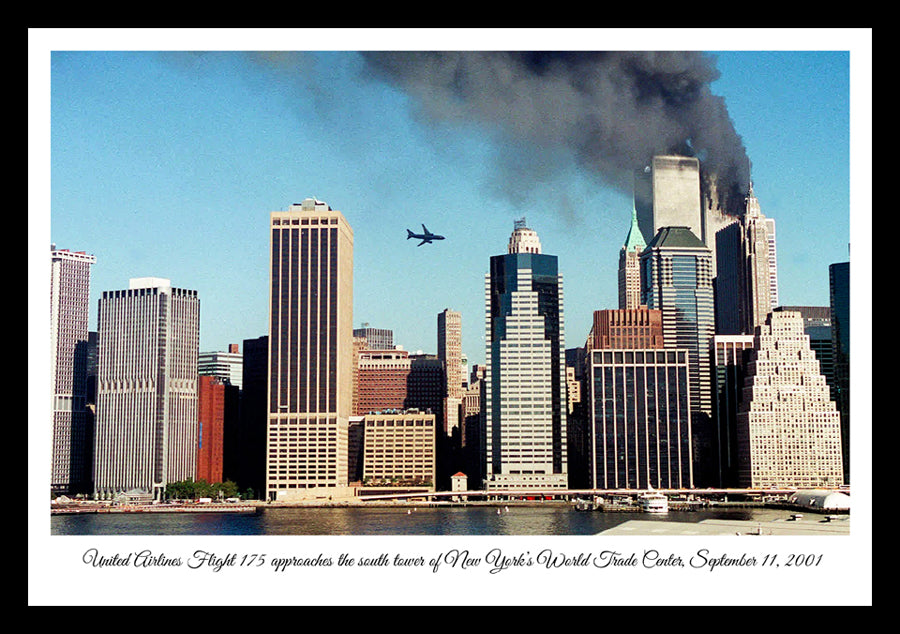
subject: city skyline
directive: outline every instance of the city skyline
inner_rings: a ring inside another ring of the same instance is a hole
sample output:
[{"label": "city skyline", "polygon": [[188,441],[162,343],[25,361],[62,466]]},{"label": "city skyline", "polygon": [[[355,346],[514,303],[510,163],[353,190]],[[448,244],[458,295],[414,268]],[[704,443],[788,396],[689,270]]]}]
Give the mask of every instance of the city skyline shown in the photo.
[{"label": "city skyline", "polygon": [[[226,350],[229,344],[266,334],[266,234],[268,213],[314,195],[345,213],[355,233],[354,329],[363,323],[394,331],[394,343],[412,351],[437,352],[436,315],[447,307],[462,313],[462,349],[472,364],[482,363],[484,335],[480,311],[480,277],[489,257],[502,248],[515,220],[524,217],[540,234],[547,250],[560,255],[560,270],[566,278],[567,347],[583,345],[594,311],[617,306],[617,256],[631,224],[632,195],[578,170],[572,156],[553,152],[555,164],[540,166],[544,179],[529,182],[518,200],[496,193],[501,182],[490,176],[497,150],[490,131],[462,122],[424,123],[416,102],[381,80],[356,74],[367,68],[359,53],[330,51],[257,57],[244,53],[78,52],[76,47],[51,56],[51,218],[48,242],[94,255],[90,329],[96,328],[96,296],[130,277],[159,276],[198,290],[201,301],[201,351]],[[778,223],[780,302],[786,305],[828,305],[828,264],[849,260],[849,54],[845,52],[725,52],[715,53],[719,77],[709,88],[722,97],[752,164],[753,187],[764,214]],[[405,241],[405,228],[417,229],[422,223],[449,239],[419,248]],[[819,143],[843,149],[829,155]],[[771,74],[787,82],[772,84]]]},{"label": "city skyline", "polygon": [[[256,341],[268,334],[269,214],[313,196],[345,214],[355,234],[353,325],[389,329],[405,350],[437,351],[436,316],[447,307],[462,314],[462,351],[471,365],[484,362],[483,277],[491,256],[502,252],[515,221],[523,217],[540,235],[546,252],[557,255],[565,284],[566,348],[583,345],[595,311],[617,307],[617,259],[631,223],[632,193],[588,174],[560,145],[535,154],[533,144],[460,119],[428,120],[421,104],[386,82],[358,75],[366,67],[359,50],[598,50],[695,51],[699,44],[714,52],[718,79],[708,85],[724,104],[752,164],[753,187],[763,214],[777,222],[781,306],[829,306],[829,264],[847,262],[853,241],[854,335],[858,334],[854,379],[865,389],[854,401],[854,487],[853,534],[836,539],[767,540],[758,553],[825,551],[825,565],[785,574],[721,568],[714,574],[638,576],[622,567],[608,591],[596,593],[597,570],[550,571],[560,582],[541,586],[548,603],[641,603],[648,592],[669,604],[794,601],[828,604],[870,600],[871,551],[871,415],[868,389],[871,228],[871,31],[861,30],[750,29],[638,30],[351,30],[313,28],[300,30],[30,30],[29,37],[29,451],[29,600],[38,603],[135,602],[135,584],[122,582],[117,569],[86,566],[82,540],[50,535],[45,499],[46,455],[50,435],[45,370],[47,336],[39,326],[47,311],[48,245],[93,255],[89,329],[97,329],[97,298],[134,278],[159,277],[197,292],[200,302],[200,353]],[[246,603],[331,603],[342,600],[351,584],[396,578],[402,584],[426,576],[399,600],[414,603],[454,600],[446,565],[437,576],[427,570],[293,570],[294,579],[316,581],[298,595],[295,583],[273,582],[259,570],[210,575],[199,584],[197,574],[160,569],[170,595],[215,603],[235,591]],[[518,604],[534,587],[536,569],[505,570],[501,585],[484,567],[467,571],[471,596]],[[100,553],[133,546],[172,556],[196,548],[195,537],[96,537]],[[215,548],[289,555],[330,542],[224,535]],[[690,555],[703,537],[658,537],[638,542],[619,533],[604,544],[647,543],[665,553]],[[404,232],[422,225],[448,239],[417,248]],[[419,540],[385,536],[377,546],[417,556]],[[711,543],[715,554],[757,547],[738,536]],[[580,552],[586,538],[557,537],[550,546],[560,554]],[[354,554],[370,547],[370,538],[344,537],[333,547]],[[543,541],[497,538],[498,546],[514,557],[518,544],[543,547]],[[504,170],[518,170],[520,190],[502,189]],[[487,538],[453,539],[481,555]],[[440,553],[440,540],[428,540],[422,551]],[[295,51],[263,56],[247,51]]]}]

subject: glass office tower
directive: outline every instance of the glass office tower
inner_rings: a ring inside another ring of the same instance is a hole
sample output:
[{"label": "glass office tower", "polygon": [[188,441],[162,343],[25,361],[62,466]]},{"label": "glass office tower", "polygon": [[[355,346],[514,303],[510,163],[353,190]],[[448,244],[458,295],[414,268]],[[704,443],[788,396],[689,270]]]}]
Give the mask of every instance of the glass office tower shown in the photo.
[{"label": "glass office tower", "polygon": [[567,487],[565,353],[562,278],[558,271],[557,256],[543,255],[537,235],[521,221],[516,222],[507,254],[492,257],[485,281],[486,319],[486,356],[484,417],[485,490],[517,490],[563,488]]}]

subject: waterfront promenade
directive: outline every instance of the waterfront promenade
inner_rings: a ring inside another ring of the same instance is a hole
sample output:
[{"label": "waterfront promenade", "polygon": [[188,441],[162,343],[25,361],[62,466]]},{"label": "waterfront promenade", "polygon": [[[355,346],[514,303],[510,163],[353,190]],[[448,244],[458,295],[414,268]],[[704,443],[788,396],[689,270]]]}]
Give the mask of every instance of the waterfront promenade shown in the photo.
[{"label": "waterfront promenade", "polygon": [[726,535],[749,536],[784,536],[788,535],[801,536],[823,536],[850,535],[850,515],[844,515],[836,517],[818,514],[810,514],[798,519],[778,519],[766,521],[707,519],[701,522],[693,523],[642,520],[631,520],[599,533],[605,536],[656,536],[660,537],[677,536],[703,536]]},{"label": "waterfront promenade", "polygon": [[[51,514],[104,513],[254,513],[263,508],[317,507],[385,507],[502,506],[517,507],[540,506],[570,507],[591,512],[636,512],[635,497],[644,492],[635,490],[599,490],[595,489],[528,493],[471,491],[455,492],[403,492],[341,497],[313,497],[289,501],[234,500],[229,502],[187,501],[171,503],[113,504],[109,502],[65,500],[51,503]],[[788,501],[795,490],[704,489],[658,490],[668,496],[670,510],[677,511],[711,510],[733,508],[773,508],[811,513],[820,517],[824,513],[849,514],[849,510],[812,509],[793,505]],[[772,535],[788,529],[780,525],[770,528]],[[837,530],[832,525],[827,531]]]}]

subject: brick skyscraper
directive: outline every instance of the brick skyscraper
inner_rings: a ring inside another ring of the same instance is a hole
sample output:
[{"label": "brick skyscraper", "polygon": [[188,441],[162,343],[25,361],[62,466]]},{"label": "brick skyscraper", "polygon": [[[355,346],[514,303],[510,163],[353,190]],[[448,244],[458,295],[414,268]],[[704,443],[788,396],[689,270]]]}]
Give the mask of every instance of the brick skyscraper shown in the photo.
[{"label": "brick skyscraper", "polygon": [[225,380],[211,375],[199,375],[198,404],[198,414],[199,434],[197,466],[197,480],[202,479],[209,483],[218,483],[223,481],[225,423]]}]

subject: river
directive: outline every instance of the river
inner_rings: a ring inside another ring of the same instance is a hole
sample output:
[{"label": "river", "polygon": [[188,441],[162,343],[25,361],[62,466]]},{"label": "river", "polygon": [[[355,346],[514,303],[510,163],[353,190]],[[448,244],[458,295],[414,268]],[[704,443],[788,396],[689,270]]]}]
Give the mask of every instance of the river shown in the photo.
[{"label": "river", "polygon": [[664,515],[624,512],[579,512],[568,506],[547,504],[547,506],[511,507],[468,506],[464,507],[326,507],[322,508],[300,507],[261,508],[256,514],[232,513],[119,513],[56,515],[51,517],[51,535],[137,535],[141,536],[204,535],[391,535],[536,535],[540,536],[593,535],[634,519],[670,522],[699,522],[709,519],[768,521],[788,517],[791,511],[757,508],[725,509],[692,511],[671,511]]}]

